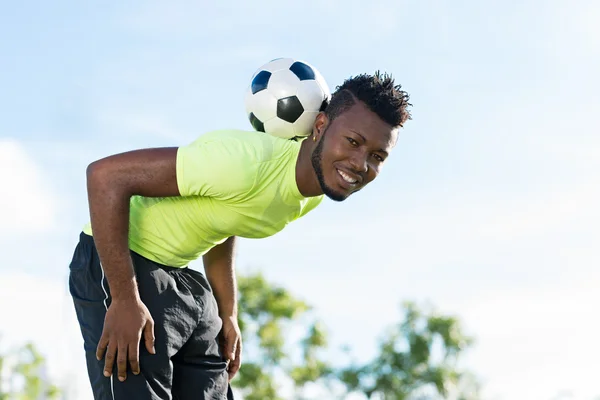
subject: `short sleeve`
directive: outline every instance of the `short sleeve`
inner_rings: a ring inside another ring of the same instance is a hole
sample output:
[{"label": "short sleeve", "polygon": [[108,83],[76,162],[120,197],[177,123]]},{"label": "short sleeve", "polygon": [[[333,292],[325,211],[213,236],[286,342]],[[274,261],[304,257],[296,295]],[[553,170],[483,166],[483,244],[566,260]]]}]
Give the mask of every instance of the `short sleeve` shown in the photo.
[{"label": "short sleeve", "polygon": [[321,195],[314,197],[310,197],[301,212],[299,216],[299,218],[304,216],[321,204],[325,196]]},{"label": "short sleeve", "polygon": [[223,199],[233,199],[244,195],[254,187],[257,167],[253,153],[243,141],[210,139],[212,140],[198,140],[188,145],[178,148],[176,166],[178,188],[182,196],[198,196],[213,197]]}]

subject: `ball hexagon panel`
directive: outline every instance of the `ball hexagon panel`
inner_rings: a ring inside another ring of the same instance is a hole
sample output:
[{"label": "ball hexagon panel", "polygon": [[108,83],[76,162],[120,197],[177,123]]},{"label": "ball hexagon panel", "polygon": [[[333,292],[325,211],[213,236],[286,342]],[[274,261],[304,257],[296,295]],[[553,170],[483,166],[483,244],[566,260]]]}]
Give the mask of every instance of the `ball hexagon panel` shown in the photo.
[{"label": "ball hexagon panel", "polygon": [[277,99],[271,94],[270,90],[262,90],[255,94],[250,91],[248,91],[246,95],[247,97],[245,102],[247,107],[246,112],[248,114],[253,113],[255,117],[264,122],[265,121],[275,117],[277,109]]},{"label": "ball hexagon panel", "polygon": [[294,123],[294,132],[296,136],[304,137],[309,136],[312,132],[313,126],[315,122],[316,117],[319,113],[317,111],[313,112],[309,112],[305,111]]},{"label": "ball hexagon panel", "polygon": [[272,74],[268,84],[267,90],[277,99],[288,97],[296,95],[296,89],[299,83],[297,76],[287,69],[283,70],[279,70],[273,73]]},{"label": "ball hexagon panel", "polygon": [[319,85],[323,92],[324,92],[325,98],[324,100],[328,103],[330,101],[331,97],[331,92],[329,87],[326,81],[322,75],[316,70],[315,71],[315,80]]},{"label": "ball hexagon panel", "polygon": [[274,118],[267,121],[264,124],[265,131],[274,136],[279,137],[285,138],[289,138],[289,133],[293,131],[293,125],[290,123],[283,120],[279,118]]},{"label": "ball hexagon panel", "polygon": [[298,88],[296,95],[303,106],[305,110],[312,111],[319,111],[325,98],[322,89],[319,84],[316,80],[306,80],[299,83]]}]

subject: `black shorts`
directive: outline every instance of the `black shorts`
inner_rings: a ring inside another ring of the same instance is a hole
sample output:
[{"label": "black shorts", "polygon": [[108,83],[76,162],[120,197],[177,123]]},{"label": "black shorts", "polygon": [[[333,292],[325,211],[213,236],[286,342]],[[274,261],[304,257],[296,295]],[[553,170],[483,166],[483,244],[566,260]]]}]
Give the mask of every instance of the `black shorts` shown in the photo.
[{"label": "black shorts", "polygon": [[110,291],[91,236],[81,233],[70,267],[69,285],[82,335],[91,386],[95,400],[170,400],[233,399],[226,366],[219,343],[219,335],[222,325],[218,312],[218,307],[210,286],[203,274],[188,268],[171,268],[153,262],[131,251],[141,299],[149,310],[154,320],[155,348],[157,354],[150,354],[141,340],[139,353],[140,363],[140,375],[133,375],[128,365],[127,379],[121,383],[117,378],[116,361],[112,377],[104,377],[103,372],[105,361],[96,359],[96,349],[101,336],[106,313],[111,301]]}]

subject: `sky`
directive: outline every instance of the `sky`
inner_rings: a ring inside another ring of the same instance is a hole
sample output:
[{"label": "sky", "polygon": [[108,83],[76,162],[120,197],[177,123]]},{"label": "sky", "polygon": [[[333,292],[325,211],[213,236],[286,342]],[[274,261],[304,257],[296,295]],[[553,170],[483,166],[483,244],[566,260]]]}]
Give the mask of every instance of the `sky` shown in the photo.
[{"label": "sky", "polygon": [[400,319],[401,301],[429,302],[443,312],[459,317],[467,333],[477,340],[463,363],[481,378],[485,400],[591,400],[600,395],[597,380],[600,328],[596,308],[600,301],[600,184],[600,77],[600,4],[591,0],[559,1],[377,1],[367,8],[356,0],[223,2],[162,1],[80,2],[58,0],[9,2],[0,7],[0,245],[0,350],[33,340],[48,359],[49,373],[79,400],[92,399],[87,383],[81,340],[66,285],[69,262],[80,231],[88,219],[84,169],[92,161],[114,153],[137,148],[186,144],[205,132],[228,127],[252,129],[244,113],[243,94],[255,69],[275,57],[291,57],[308,61],[320,70],[332,89],[352,75],[379,70],[390,72],[411,96],[412,114],[378,180],[343,203],[328,201],[272,238],[240,241],[236,262],[239,272],[260,271],[315,307],[315,313],[325,321],[333,346],[350,345],[358,358],[367,360],[374,355],[382,332]]}]

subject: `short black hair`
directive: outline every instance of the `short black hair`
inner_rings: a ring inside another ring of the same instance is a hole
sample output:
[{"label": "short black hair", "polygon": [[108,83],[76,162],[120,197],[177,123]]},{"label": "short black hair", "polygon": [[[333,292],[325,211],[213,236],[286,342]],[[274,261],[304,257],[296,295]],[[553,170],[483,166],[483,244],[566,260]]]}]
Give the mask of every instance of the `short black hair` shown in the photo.
[{"label": "short black hair", "polygon": [[354,105],[358,100],[364,103],[369,109],[375,113],[385,122],[394,127],[402,127],[407,120],[412,119],[411,115],[407,108],[413,105],[409,103],[409,94],[402,89],[401,85],[396,84],[392,76],[386,73],[376,71],[373,75],[365,74],[358,75],[345,80],[342,85],[338,86],[332,95],[329,103],[324,108],[324,112],[331,121]]}]

